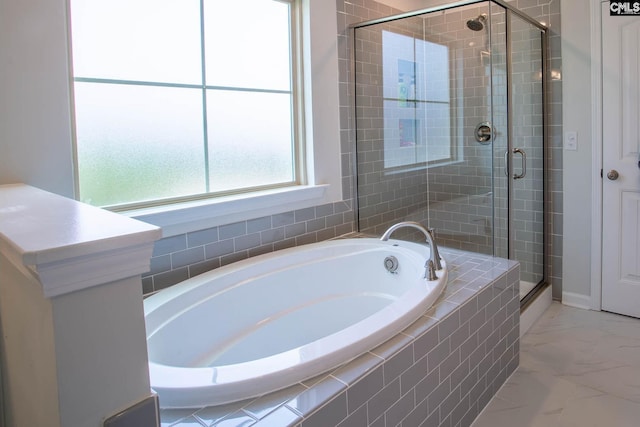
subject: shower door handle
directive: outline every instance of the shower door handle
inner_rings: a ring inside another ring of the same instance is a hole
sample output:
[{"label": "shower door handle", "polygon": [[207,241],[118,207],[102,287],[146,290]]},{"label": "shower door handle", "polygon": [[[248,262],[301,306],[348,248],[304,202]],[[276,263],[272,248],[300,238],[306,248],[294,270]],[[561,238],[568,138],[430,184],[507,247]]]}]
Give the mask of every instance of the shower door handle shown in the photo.
[{"label": "shower door handle", "polygon": [[[513,177],[514,180],[524,178],[526,175],[526,152],[519,148],[514,148],[513,151],[514,154],[520,154],[522,157],[522,169],[520,174],[514,174]],[[505,174],[508,178],[509,172],[508,162],[509,160],[508,156],[509,154],[508,149],[505,153]]]},{"label": "shower door handle", "polygon": [[522,167],[521,172],[518,176],[518,174],[514,174],[513,178],[515,180],[524,178],[526,175],[526,155],[525,151],[519,148],[514,148],[513,151],[514,154],[520,154],[522,157]]}]

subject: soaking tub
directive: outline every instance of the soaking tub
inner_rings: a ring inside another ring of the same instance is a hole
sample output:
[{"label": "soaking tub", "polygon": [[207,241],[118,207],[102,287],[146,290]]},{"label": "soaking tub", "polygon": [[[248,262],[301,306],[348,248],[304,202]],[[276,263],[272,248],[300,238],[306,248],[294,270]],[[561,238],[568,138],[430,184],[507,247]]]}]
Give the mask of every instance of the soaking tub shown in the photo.
[{"label": "soaking tub", "polygon": [[222,404],[254,397],[289,386],[341,365],[393,337],[422,315],[436,300],[445,286],[447,278],[446,262],[437,273],[437,280],[425,279],[425,262],[429,256],[429,246],[404,241],[361,238],[337,240],[301,246],[248,259],[199,275],[149,297],[144,302],[151,386],[158,393],[161,408],[191,408]]}]

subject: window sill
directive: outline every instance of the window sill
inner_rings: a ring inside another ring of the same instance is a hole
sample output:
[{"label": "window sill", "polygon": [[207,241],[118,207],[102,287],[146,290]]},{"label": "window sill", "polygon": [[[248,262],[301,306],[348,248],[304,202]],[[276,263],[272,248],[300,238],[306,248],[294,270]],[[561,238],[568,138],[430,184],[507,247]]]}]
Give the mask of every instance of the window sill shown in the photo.
[{"label": "window sill", "polygon": [[187,202],[166,206],[140,209],[122,212],[123,215],[161,227],[163,231],[163,238],[213,227],[310,207],[328,203],[327,196],[328,185],[314,185],[284,188],[198,201]]}]

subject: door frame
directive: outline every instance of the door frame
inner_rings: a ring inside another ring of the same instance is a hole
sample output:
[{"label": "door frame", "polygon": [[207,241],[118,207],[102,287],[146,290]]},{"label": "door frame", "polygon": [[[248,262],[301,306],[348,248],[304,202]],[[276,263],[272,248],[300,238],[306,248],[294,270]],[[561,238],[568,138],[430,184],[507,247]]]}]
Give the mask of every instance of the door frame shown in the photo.
[{"label": "door frame", "polygon": [[[592,220],[591,229],[591,281],[590,308],[601,312],[602,306],[602,262],[604,262],[602,255],[602,239],[603,181],[601,176],[603,165],[602,161],[603,151],[602,128],[603,124],[602,91],[602,25],[601,21],[602,5],[606,0],[590,0],[591,15],[591,86],[592,108],[591,115],[592,165],[593,169],[591,187],[592,204],[591,209]],[[599,169],[601,173],[597,173]]]}]

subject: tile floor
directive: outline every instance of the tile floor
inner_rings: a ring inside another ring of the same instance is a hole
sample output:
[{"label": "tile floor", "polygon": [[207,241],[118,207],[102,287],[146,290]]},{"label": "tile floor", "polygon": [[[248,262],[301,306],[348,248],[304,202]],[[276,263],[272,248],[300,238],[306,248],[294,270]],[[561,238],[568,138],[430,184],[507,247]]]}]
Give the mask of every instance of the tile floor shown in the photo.
[{"label": "tile floor", "polygon": [[577,309],[554,303],[550,307],[521,340],[520,366],[471,426],[477,427],[640,427],[640,320],[608,313]]}]

